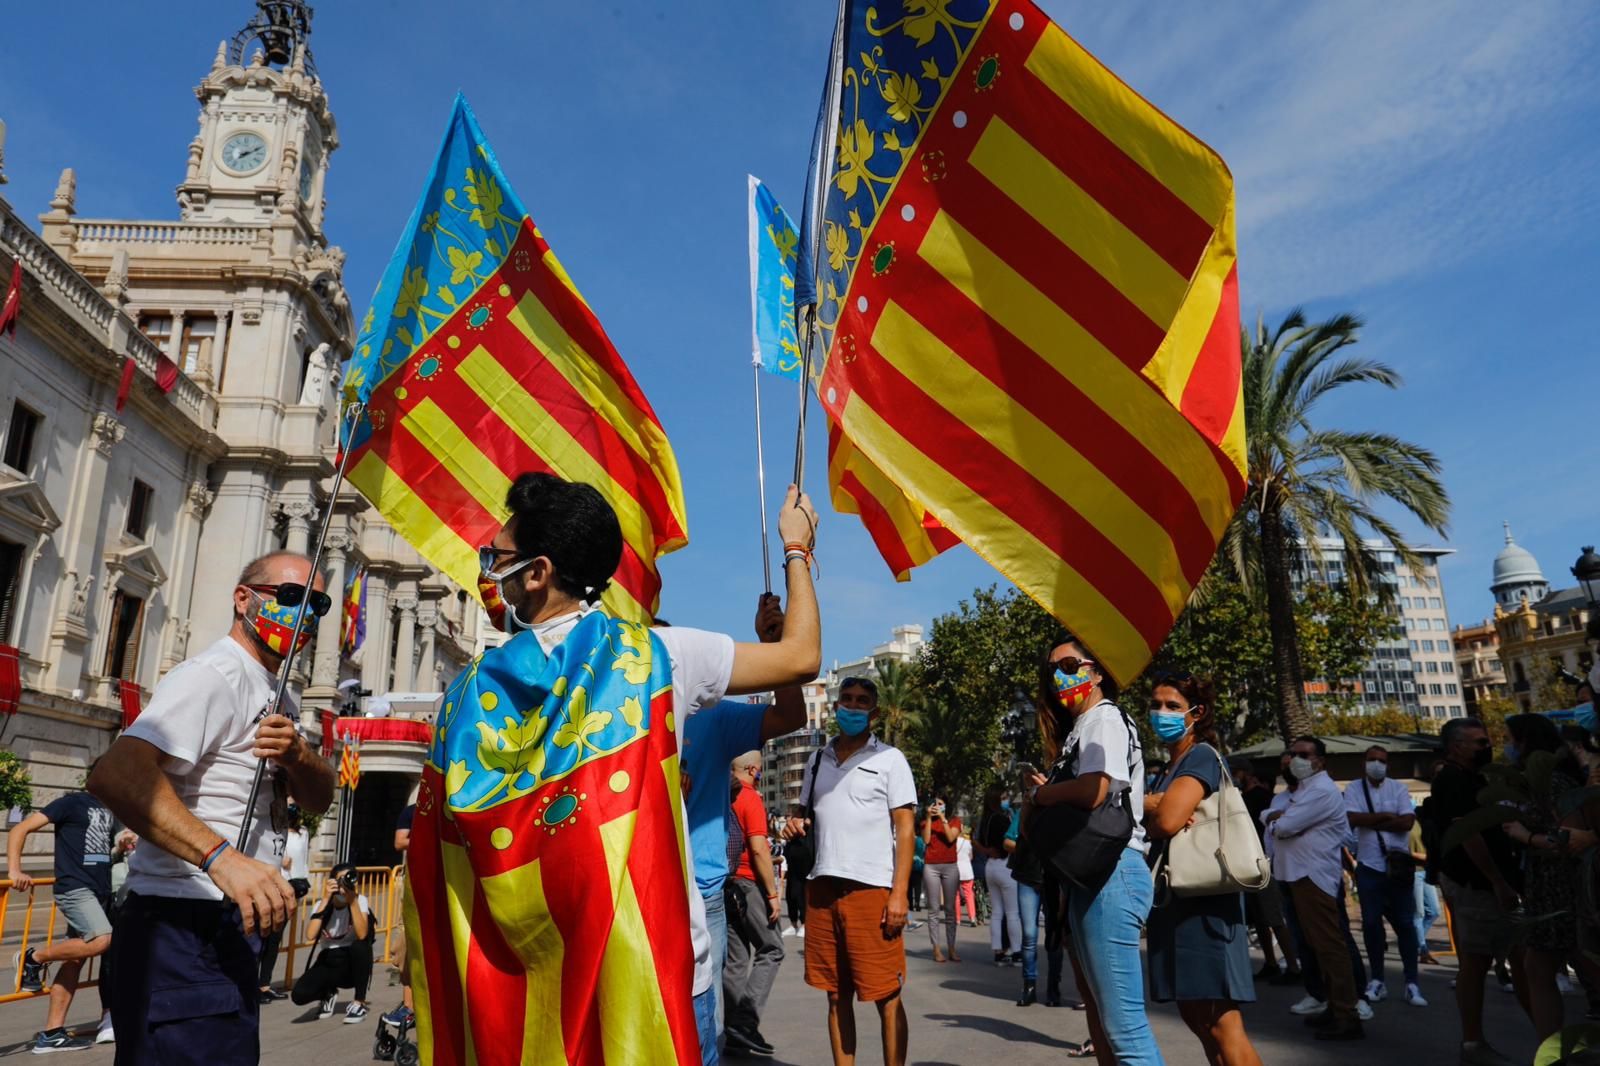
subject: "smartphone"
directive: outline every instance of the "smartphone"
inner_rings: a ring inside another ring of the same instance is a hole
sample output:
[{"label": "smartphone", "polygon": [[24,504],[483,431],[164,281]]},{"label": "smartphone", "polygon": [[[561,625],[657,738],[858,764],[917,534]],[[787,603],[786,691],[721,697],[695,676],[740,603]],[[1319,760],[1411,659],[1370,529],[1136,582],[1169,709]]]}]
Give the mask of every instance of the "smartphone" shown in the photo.
[{"label": "smartphone", "polygon": [[1016,768],[1019,774],[1024,775],[1036,774],[1040,772],[1034,765],[1028,762],[1017,763]]}]

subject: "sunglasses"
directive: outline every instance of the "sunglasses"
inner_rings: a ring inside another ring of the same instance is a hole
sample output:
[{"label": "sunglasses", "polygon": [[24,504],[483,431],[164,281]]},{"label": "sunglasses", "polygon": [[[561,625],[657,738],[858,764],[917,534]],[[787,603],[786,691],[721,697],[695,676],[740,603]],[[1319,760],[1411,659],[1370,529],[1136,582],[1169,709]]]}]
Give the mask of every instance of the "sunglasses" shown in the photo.
[{"label": "sunglasses", "polygon": [[1068,675],[1076,674],[1085,666],[1095,665],[1094,660],[1082,659],[1072,656],[1065,656],[1060,659],[1051,661],[1051,666]]},{"label": "sunglasses", "polygon": [[1155,685],[1160,685],[1171,682],[1185,682],[1193,680],[1193,674],[1188,671],[1167,671],[1158,675],[1155,680]]},{"label": "sunglasses", "polygon": [[848,687],[857,687],[864,688],[876,697],[878,690],[875,682],[868,678],[853,676],[843,678],[839,687],[841,691]]},{"label": "sunglasses", "polygon": [[500,556],[515,556],[520,553],[515,549],[502,549],[489,544],[477,548],[480,571],[485,574],[493,574],[496,570]]},{"label": "sunglasses", "polygon": [[303,601],[307,602],[311,614],[318,617],[325,616],[332,606],[332,599],[324,592],[309,589],[302,583],[286,582],[278,585],[245,585],[244,587],[263,596],[270,596],[279,606],[292,608],[300,605]]}]

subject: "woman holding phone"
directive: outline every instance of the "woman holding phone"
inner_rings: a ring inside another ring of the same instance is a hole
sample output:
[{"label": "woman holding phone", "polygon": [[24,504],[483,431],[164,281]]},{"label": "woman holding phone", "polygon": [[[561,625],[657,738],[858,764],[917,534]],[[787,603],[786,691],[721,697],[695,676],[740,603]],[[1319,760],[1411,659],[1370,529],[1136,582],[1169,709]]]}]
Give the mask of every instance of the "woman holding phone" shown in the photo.
[{"label": "woman holding phone", "polygon": [[[924,878],[929,914],[928,930],[936,962],[961,961],[955,947],[957,930],[956,911],[960,882],[956,844],[961,835],[962,821],[958,818],[947,818],[945,799],[936,796],[930,805],[921,830],[921,837],[926,846],[924,858]],[[940,947],[938,931],[942,923],[946,934],[947,952]]]}]

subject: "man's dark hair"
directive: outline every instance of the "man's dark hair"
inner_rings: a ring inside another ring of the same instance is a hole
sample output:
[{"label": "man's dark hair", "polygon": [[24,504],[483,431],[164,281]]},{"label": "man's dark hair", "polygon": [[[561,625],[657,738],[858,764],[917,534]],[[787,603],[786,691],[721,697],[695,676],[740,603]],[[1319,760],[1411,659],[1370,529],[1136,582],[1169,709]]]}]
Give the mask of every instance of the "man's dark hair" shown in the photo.
[{"label": "man's dark hair", "polygon": [[879,694],[877,686],[872,679],[861,676],[852,676],[842,679],[839,689],[841,695],[845,688],[852,687],[860,688],[868,692],[872,697],[874,710],[878,704]]},{"label": "man's dark hair", "polygon": [[1476,718],[1468,717],[1449,719],[1441,728],[1440,733],[1441,744],[1446,750],[1460,739],[1460,734],[1468,729],[1485,729],[1482,721]]},{"label": "man's dark hair", "polygon": [[615,512],[599,492],[588,484],[567,481],[546,472],[519,475],[507,494],[507,505],[515,521],[511,532],[518,552],[525,558],[548,557],[555,569],[555,585],[567,594],[590,604],[598,601],[616,571],[622,557],[623,539]]},{"label": "man's dark hair", "polygon": [[1389,754],[1389,750],[1384,744],[1371,744],[1366,750],[1365,754],[1370,754],[1375,751],[1380,751]]},{"label": "man's dark hair", "polygon": [[1292,744],[1307,743],[1311,744],[1314,748],[1318,757],[1326,759],[1326,747],[1324,742],[1320,738],[1309,735],[1301,735],[1294,738]]}]

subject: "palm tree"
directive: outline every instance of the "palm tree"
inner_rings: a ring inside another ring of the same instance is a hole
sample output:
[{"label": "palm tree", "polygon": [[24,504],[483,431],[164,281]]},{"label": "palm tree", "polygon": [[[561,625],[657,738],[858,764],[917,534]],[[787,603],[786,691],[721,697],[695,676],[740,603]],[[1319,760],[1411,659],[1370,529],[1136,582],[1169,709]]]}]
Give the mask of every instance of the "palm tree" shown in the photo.
[{"label": "palm tree", "polygon": [[885,743],[902,747],[909,726],[915,719],[921,696],[918,672],[913,664],[890,658],[881,658],[874,664],[877,677],[880,723],[879,732]]},{"label": "palm tree", "polygon": [[1312,558],[1320,562],[1319,532],[1339,538],[1345,551],[1346,579],[1354,593],[1367,594],[1375,586],[1379,560],[1362,538],[1366,529],[1387,540],[1405,563],[1419,570],[1421,559],[1393,525],[1373,508],[1382,499],[1398,504],[1434,532],[1444,535],[1451,503],[1439,477],[1440,464],[1433,452],[1389,434],[1316,428],[1311,418],[1318,402],[1341,386],[1371,382],[1397,389],[1402,379],[1390,366],[1339,352],[1357,342],[1362,319],[1346,313],[1312,325],[1297,308],[1270,334],[1263,320],[1241,333],[1248,472],[1246,497],[1220,548],[1243,582],[1264,585],[1279,707],[1279,728],[1285,740],[1312,731],[1312,720],[1306,704],[1294,612],[1291,572],[1299,563],[1298,541],[1303,540]]}]

